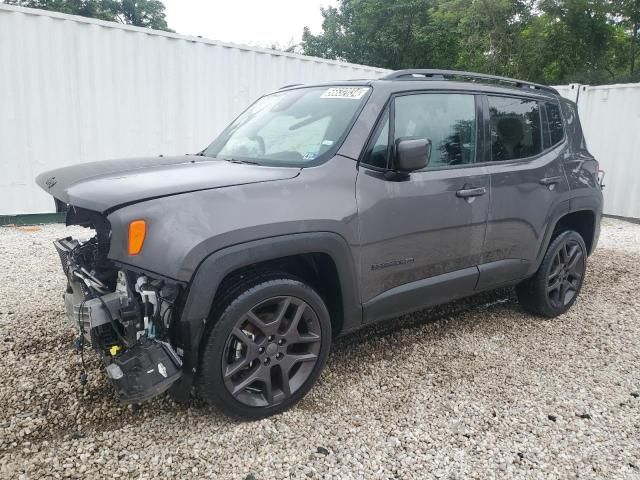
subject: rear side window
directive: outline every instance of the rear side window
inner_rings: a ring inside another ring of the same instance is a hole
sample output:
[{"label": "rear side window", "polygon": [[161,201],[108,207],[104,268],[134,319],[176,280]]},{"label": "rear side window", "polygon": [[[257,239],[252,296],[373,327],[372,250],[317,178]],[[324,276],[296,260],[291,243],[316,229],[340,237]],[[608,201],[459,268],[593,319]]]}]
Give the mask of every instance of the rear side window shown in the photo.
[{"label": "rear side window", "polygon": [[587,145],[584,137],[583,132],[575,103],[564,100],[561,100],[561,108],[563,116],[564,116],[568,140],[570,141],[574,148],[578,149],[587,150]]},{"label": "rear side window", "polygon": [[563,122],[559,106],[554,103],[547,102],[545,103],[550,140],[550,146],[553,146],[561,142],[564,137],[564,131]]},{"label": "rear side window", "polygon": [[452,166],[473,163],[475,159],[476,149],[476,132],[477,128],[475,102],[475,96],[468,94],[430,93],[400,96],[395,99],[395,111],[394,142],[406,138],[421,138],[430,139],[432,143],[432,152],[428,168]]},{"label": "rear side window", "polygon": [[491,161],[500,161],[526,158],[539,154],[542,150],[540,107],[537,101],[519,98],[490,96],[488,98],[490,119],[491,147]]}]

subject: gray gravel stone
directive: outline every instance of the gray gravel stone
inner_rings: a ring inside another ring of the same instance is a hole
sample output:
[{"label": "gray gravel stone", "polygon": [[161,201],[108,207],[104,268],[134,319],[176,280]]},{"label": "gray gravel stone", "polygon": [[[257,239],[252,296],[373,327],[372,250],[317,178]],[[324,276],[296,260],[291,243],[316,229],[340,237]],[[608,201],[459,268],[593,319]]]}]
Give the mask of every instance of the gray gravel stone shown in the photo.
[{"label": "gray gravel stone", "polygon": [[640,276],[640,226],[605,218],[599,248],[591,258],[582,295],[569,313],[555,320],[540,319],[522,312],[509,289],[490,293],[384,323],[337,341],[320,381],[299,405],[279,416],[252,423],[235,423],[197,401],[188,409],[163,397],[136,408],[118,404],[99,364],[88,351],[89,380],[83,387],[78,380],[80,360],[72,348],[75,332],[64,324],[62,294],[65,282],[51,240],[68,235],[90,236],[89,230],[52,225],[33,228],[0,227],[0,478],[118,478],[347,479],[434,478],[459,479],[514,478],[640,478],[640,321],[640,304],[637,281]]}]

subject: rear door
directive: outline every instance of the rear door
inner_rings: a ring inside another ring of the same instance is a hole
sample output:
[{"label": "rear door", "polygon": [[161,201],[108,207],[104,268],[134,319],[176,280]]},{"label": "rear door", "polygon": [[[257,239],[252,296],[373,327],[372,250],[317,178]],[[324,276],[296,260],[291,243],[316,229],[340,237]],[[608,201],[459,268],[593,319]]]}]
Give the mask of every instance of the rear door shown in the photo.
[{"label": "rear door", "polygon": [[[381,119],[359,168],[356,189],[359,216],[361,287],[365,321],[376,320],[469,294],[474,290],[478,276],[477,266],[481,259],[489,202],[489,178],[485,167],[475,165],[478,154],[483,150],[479,142],[482,120],[480,97],[471,93],[433,92],[418,92],[394,97]],[[433,146],[431,160],[426,169],[402,175],[393,172],[394,145],[400,138],[430,138]]]},{"label": "rear door", "polygon": [[562,163],[567,148],[557,101],[514,96],[487,95],[484,99],[488,130],[486,143],[489,147],[486,153],[487,167],[491,182],[491,195],[483,263],[480,267],[479,289],[494,287],[521,279],[535,271],[543,240],[551,221],[558,213],[569,209],[568,194],[569,190]]}]

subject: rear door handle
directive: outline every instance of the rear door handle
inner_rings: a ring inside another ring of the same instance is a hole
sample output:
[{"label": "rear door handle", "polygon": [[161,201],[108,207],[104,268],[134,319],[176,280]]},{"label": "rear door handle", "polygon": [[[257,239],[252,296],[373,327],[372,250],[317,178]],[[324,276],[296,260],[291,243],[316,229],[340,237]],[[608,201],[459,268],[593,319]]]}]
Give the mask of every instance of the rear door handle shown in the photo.
[{"label": "rear door handle", "polygon": [[561,182],[564,178],[561,176],[552,176],[554,177],[549,177],[543,178],[538,182],[542,185],[550,187],[551,186]]},{"label": "rear door handle", "polygon": [[466,199],[479,196],[486,194],[487,190],[485,187],[471,187],[467,188],[464,188],[460,190],[456,191],[456,196],[460,198],[464,198]]}]

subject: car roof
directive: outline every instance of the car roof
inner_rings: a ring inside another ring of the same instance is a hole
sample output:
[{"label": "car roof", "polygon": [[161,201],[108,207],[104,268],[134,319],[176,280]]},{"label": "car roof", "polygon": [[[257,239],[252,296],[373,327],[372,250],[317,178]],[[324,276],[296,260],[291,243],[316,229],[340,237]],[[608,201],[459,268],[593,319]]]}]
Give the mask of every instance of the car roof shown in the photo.
[{"label": "car roof", "polygon": [[552,87],[537,83],[507,77],[463,71],[427,69],[410,69],[408,70],[401,70],[392,72],[381,78],[387,80],[409,80],[424,79],[428,80],[439,79],[443,80],[458,79],[474,82],[490,82],[507,86],[514,88],[522,88],[530,90],[537,90],[559,95],[558,91]]},{"label": "car roof", "polygon": [[284,86],[280,90],[308,87],[354,86],[370,86],[387,90],[390,94],[420,90],[431,90],[438,91],[447,90],[468,91],[510,95],[522,95],[543,98],[556,98],[560,96],[558,91],[551,87],[531,82],[504,77],[459,71],[418,69],[419,70],[403,70],[392,72],[382,77],[375,79],[358,79],[326,82],[314,84],[297,84]]}]

